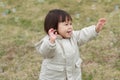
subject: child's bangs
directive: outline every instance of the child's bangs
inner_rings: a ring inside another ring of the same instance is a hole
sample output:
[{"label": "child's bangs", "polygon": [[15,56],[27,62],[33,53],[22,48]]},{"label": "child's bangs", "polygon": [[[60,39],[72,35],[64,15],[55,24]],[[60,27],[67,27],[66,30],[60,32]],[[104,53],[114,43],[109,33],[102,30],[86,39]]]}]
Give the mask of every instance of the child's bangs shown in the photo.
[{"label": "child's bangs", "polygon": [[59,22],[61,22],[72,21],[72,20],[71,16],[67,15],[61,15],[59,18]]}]

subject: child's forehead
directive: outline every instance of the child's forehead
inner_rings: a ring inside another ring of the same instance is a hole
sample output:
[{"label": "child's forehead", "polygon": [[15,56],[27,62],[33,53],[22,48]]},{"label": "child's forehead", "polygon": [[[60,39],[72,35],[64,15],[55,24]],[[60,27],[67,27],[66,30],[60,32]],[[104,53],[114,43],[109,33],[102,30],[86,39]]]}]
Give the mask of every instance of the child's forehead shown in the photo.
[{"label": "child's forehead", "polygon": [[62,23],[72,23],[72,21],[68,20],[70,21],[66,20],[68,21],[59,22]]},{"label": "child's forehead", "polygon": [[67,20],[63,22],[67,23],[71,23],[73,21],[69,20]]}]

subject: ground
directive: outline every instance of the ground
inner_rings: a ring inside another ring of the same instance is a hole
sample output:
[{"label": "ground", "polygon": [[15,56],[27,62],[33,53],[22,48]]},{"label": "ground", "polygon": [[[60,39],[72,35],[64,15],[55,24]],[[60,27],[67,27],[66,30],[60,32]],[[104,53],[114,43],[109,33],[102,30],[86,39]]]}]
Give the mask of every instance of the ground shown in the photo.
[{"label": "ground", "polygon": [[82,60],[83,58],[82,69],[82,74],[83,80],[119,80],[120,78],[120,1],[118,0],[0,0],[0,80],[38,80],[42,59],[41,55],[37,52],[34,46],[34,44],[40,40],[45,34],[43,29],[43,25],[44,19],[49,10],[57,8],[65,10],[72,16],[73,20],[73,26],[75,30],[78,30],[83,28],[97,23],[98,19],[104,17],[107,21],[102,31],[100,32],[98,37],[86,44],[80,47],[80,53]]}]

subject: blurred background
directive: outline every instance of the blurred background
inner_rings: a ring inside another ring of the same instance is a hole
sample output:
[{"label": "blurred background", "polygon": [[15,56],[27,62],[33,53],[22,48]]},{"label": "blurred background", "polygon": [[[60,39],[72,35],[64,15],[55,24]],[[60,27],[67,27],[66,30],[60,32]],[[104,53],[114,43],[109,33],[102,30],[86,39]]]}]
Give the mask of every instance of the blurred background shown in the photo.
[{"label": "blurred background", "polygon": [[96,38],[90,42],[80,47],[81,54],[80,54],[83,60],[82,67],[82,74],[83,80],[120,80],[120,0],[0,0],[0,80],[38,80],[42,59],[42,57],[37,52],[34,46],[34,44],[40,40],[45,34],[43,29],[43,25],[44,19],[49,10],[57,8],[58,9],[62,9],[68,12],[72,16],[73,20],[73,26],[75,30],[78,30],[91,25],[96,24],[99,19],[103,17],[107,19],[107,21],[102,31],[98,34],[101,34]]}]

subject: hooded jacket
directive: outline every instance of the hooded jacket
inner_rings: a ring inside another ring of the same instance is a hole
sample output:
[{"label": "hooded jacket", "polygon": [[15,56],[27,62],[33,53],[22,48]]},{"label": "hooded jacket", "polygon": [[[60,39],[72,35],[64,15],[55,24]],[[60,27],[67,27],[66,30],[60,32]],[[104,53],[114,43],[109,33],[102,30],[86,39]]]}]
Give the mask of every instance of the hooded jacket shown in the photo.
[{"label": "hooded jacket", "polygon": [[51,44],[49,40],[49,36],[47,35],[39,42],[35,45],[37,50],[43,57],[43,61],[41,66],[40,77],[39,75],[39,80],[82,80],[81,77],[81,67],[82,59],[80,57],[79,47],[85,43],[91,40],[95,37],[97,36],[97,32],[95,30],[95,25],[92,25],[92,26],[84,28],[81,30],[77,31],[73,31],[73,33],[71,37],[72,38],[66,39],[62,38],[59,34],[57,37],[57,39],[56,39],[54,44]]}]

